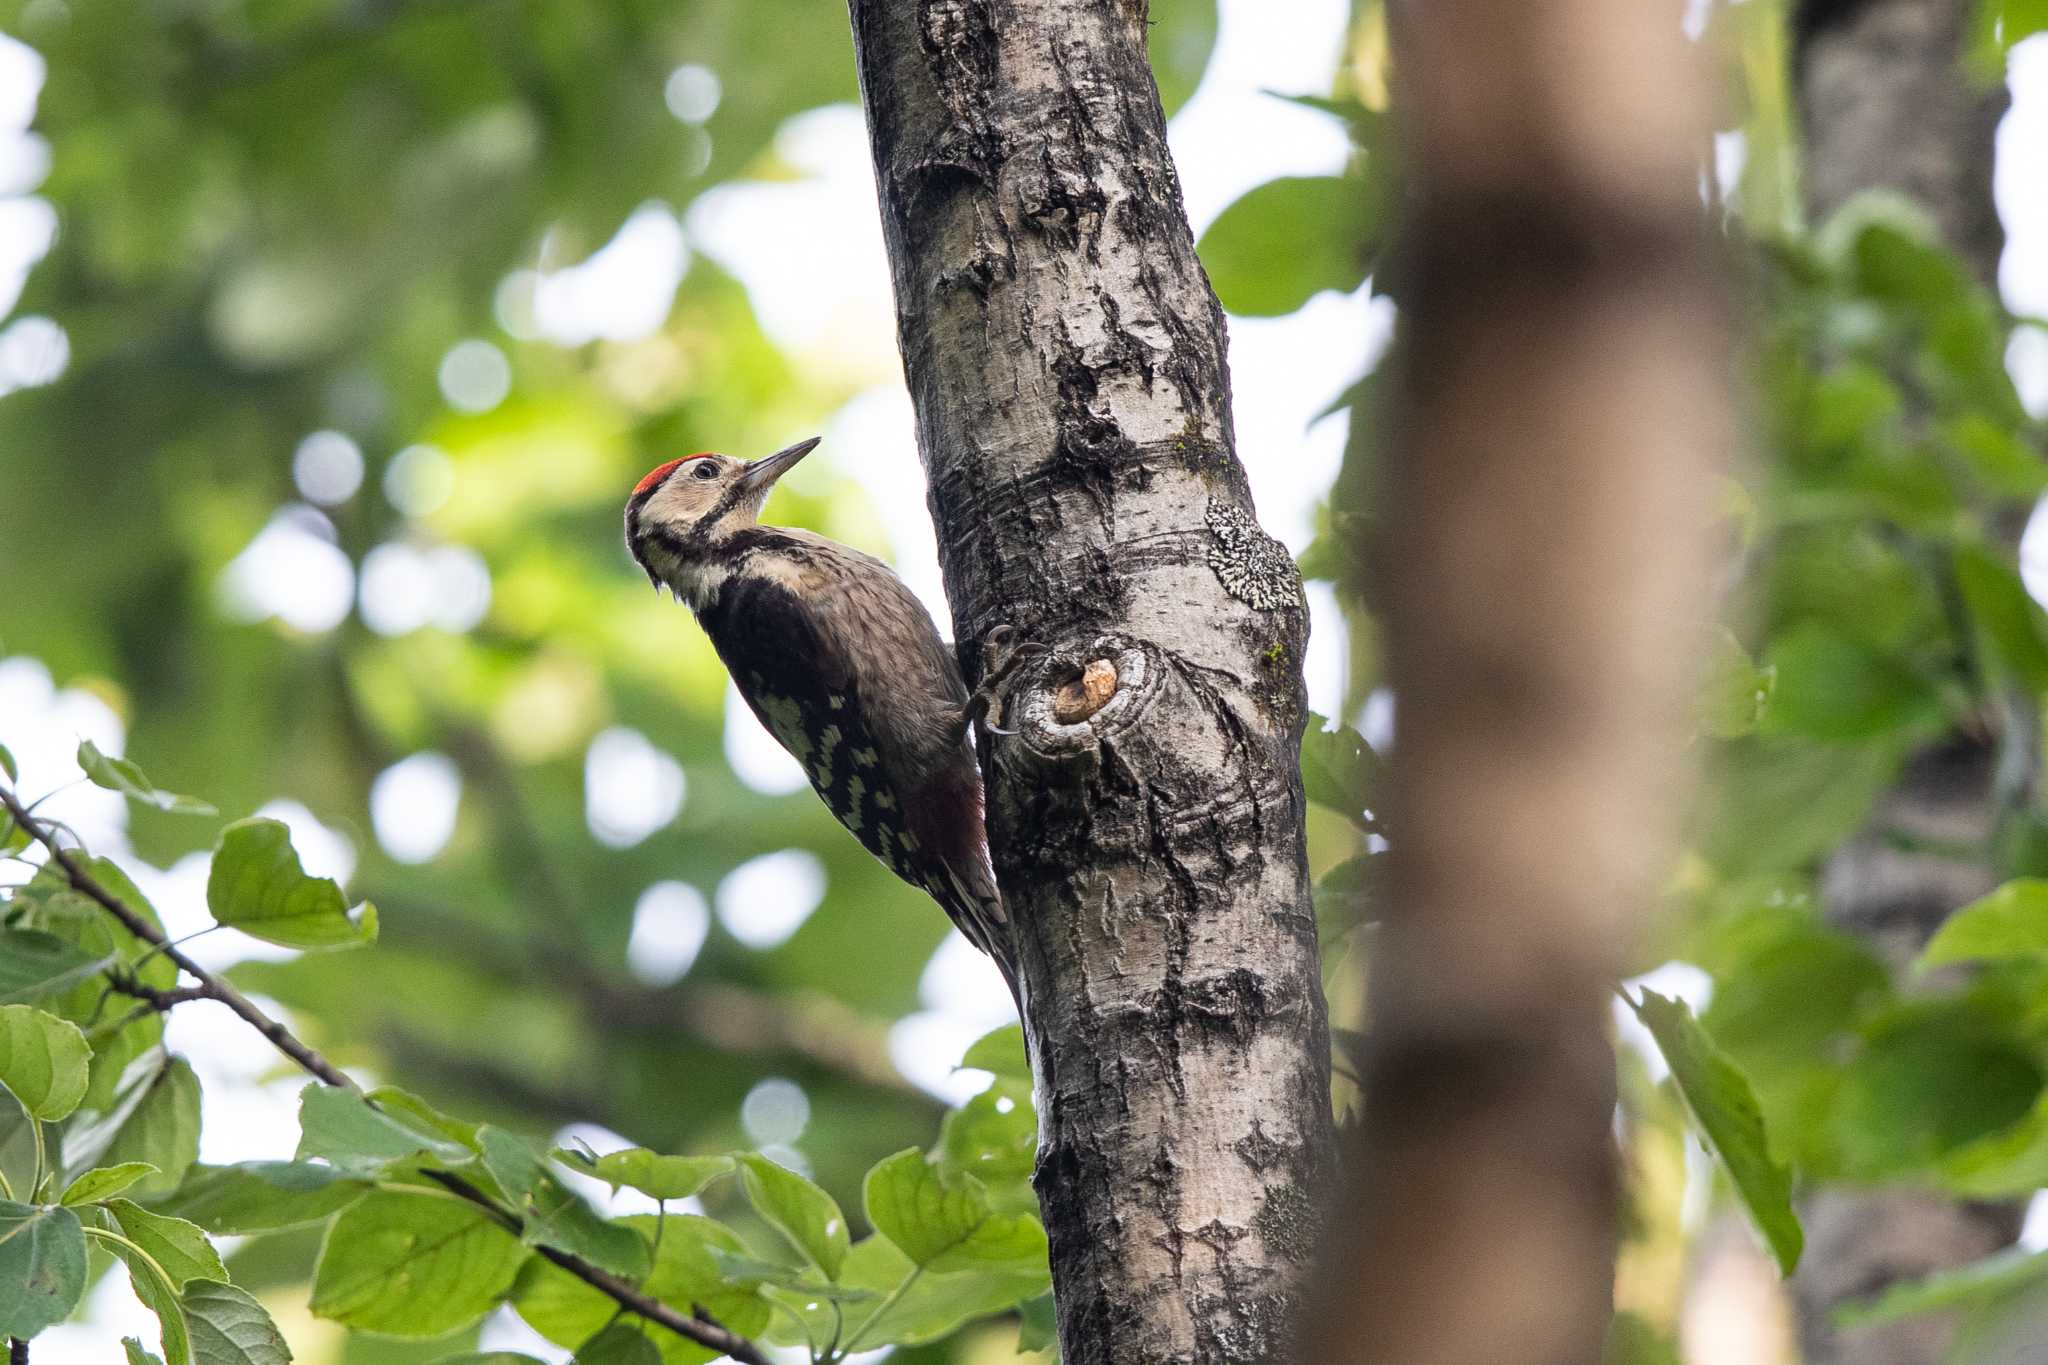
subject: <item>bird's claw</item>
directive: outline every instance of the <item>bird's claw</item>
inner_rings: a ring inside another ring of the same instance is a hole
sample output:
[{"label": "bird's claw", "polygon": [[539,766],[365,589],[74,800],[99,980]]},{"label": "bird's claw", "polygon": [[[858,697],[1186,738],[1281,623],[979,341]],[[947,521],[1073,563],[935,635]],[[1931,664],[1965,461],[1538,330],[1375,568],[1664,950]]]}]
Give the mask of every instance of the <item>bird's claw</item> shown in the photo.
[{"label": "bird's claw", "polygon": [[1005,623],[994,627],[983,637],[982,652],[984,666],[982,683],[967,699],[962,712],[962,731],[979,722],[993,736],[1010,736],[1018,733],[987,719],[1000,701],[1000,692],[1023,664],[1045,657],[1053,651],[1047,646],[1035,641],[1017,641],[1015,628]]}]

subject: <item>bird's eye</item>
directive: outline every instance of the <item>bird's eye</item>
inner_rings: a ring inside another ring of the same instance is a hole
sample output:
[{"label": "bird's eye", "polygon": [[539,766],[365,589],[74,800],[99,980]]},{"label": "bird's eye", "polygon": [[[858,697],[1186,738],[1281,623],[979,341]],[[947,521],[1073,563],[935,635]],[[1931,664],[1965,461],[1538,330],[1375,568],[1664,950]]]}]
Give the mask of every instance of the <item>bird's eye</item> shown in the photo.
[{"label": "bird's eye", "polygon": [[713,479],[717,477],[717,470],[713,462],[706,460],[695,465],[692,472],[692,477],[701,480]]}]

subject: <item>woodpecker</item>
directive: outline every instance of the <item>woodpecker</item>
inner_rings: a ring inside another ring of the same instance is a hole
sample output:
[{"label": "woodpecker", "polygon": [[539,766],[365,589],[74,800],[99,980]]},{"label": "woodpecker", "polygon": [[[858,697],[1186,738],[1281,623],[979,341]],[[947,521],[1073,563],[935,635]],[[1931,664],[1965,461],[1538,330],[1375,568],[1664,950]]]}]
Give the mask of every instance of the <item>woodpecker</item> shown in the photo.
[{"label": "woodpecker", "polygon": [[993,958],[1017,994],[1006,916],[988,854],[979,771],[967,738],[970,696],[955,661],[923,605],[883,562],[809,531],[758,524],[759,511],[775,482],[820,443],[813,437],[752,463],[706,452],[671,460],[650,471],[634,489],[624,511],[627,546],[658,591],[663,586],[692,610],[755,716],[799,764],[833,815],[895,874],[935,899],[968,940]]}]

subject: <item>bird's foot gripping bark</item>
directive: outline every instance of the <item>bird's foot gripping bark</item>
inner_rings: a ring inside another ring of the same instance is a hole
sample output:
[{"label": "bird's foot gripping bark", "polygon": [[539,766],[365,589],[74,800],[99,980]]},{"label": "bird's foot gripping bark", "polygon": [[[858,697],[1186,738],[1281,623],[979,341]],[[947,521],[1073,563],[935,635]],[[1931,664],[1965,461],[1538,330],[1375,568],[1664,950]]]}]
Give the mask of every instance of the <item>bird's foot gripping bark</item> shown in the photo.
[{"label": "bird's foot gripping bark", "polygon": [[982,681],[965,703],[958,723],[962,734],[972,725],[983,722],[990,734],[1008,736],[1016,732],[1002,727],[1002,693],[1023,665],[1050,654],[1050,647],[1037,642],[1017,640],[1017,629],[1007,624],[999,624],[991,629],[984,638],[982,648],[984,668]]}]

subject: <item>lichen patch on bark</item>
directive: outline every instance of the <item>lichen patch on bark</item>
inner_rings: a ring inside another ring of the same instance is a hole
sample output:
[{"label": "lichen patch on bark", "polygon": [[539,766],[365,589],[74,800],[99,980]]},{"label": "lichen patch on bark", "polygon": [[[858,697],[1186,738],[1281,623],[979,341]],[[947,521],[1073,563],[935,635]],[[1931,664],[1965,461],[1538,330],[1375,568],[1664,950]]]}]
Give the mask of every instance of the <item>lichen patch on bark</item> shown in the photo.
[{"label": "lichen patch on bark", "polygon": [[1241,507],[1219,500],[1210,500],[1204,519],[1214,539],[1206,559],[1229,594],[1261,611],[1273,611],[1301,605],[1300,575],[1286,547],[1263,531]]}]

